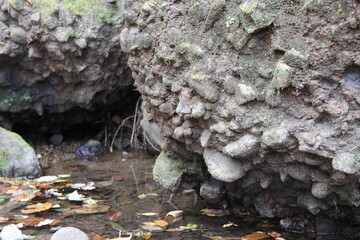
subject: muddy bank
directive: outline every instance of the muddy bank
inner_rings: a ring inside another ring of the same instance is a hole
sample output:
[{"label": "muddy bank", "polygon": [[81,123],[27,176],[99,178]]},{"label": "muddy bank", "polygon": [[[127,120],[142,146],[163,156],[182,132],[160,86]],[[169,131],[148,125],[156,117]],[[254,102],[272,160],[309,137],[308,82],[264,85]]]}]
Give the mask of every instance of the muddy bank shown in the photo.
[{"label": "muddy bank", "polygon": [[259,1],[255,0],[179,1],[151,1],[130,1],[126,4],[124,15],[127,26],[121,33],[121,44],[123,51],[129,53],[129,66],[133,73],[135,84],[142,95],[145,130],[156,138],[164,153],[158,159],[155,166],[155,177],[167,187],[177,188],[182,174],[186,173],[194,176],[192,184],[200,186],[201,196],[215,204],[221,204],[233,209],[245,207],[267,217],[279,217],[296,214],[305,209],[313,214],[323,213],[338,218],[353,216],[355,221],[360,215],[359,172],[360,168],[358,123],[360,106],[358,97],[360,77],[359,40],[359,2],[354,0],[340,1]]}]

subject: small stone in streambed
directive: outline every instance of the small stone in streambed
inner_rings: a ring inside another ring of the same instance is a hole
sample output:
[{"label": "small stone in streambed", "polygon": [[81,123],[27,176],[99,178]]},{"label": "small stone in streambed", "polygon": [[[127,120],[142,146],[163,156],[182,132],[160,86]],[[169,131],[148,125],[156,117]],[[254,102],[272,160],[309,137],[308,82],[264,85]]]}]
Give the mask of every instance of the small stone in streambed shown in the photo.
[{"label": "small stone in streambed", "polygon": [[102,146],[100,142],[95,140],[89,140],[87,143],[77,148],[75,152],[77,156],[93,156],[101,154],[103,149],[102,150]]},{"label": "small stone in streambed", "polygon": [[88,236],[82,231],[76,228],[72,227],[63,227],[54,233],[54,234],[51,238],[51,240],[89,240]]},{"label": "small stone in streambed", "polygon": [[51,136],[49,140],[52,144],[56,146],[60,145],[63,140],[63,135],[61,134],[55,134]]},{"label": "small stone in streambed", "polygon": [[0,235],[1,239],[2,240],[18,240],[29,239],[28,236],[22,234],[22,233],[18,228],[16,225],[12,224],[10,225],[8,225],[3,228]]}]

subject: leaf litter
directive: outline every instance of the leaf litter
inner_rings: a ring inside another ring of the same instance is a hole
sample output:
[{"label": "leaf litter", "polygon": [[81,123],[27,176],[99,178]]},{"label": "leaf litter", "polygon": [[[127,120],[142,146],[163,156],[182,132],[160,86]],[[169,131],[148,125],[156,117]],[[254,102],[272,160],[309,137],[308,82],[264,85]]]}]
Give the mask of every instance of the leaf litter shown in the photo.
[{"label": "leaf litter", "polygon": [[[137,218],[145,217],[153,219],[146,222],[139,222],[138,229],[130,228],[129,230],[128,224],[123,220],[128,218],[129,212],[125,211],[121,208],[129,204],[141,204],[147,201],[159,201],[162,195],[153,191],[153,187],[150,191],[137,191],[136,197],[130,201],[120,202],[119,207],[111,209],[111,206],[106,204],[107,195],[106,191],[115,184],[120,184],[124,181],[128,181],[130,174],[113,174],[108,180],[98,181],[87,181],[87,178],[81,178],[81,181],[74,182],[69,174],[64,174],[53,176],[45,176],[32,180],[0,178],[0,194],[6,200],[0,203],[0,224],[14,223],[23,228],[51,228],[55,230],[59,228],[53,226],[64,226],[65,219],[71,216],[89,216],[95,214],[106,214],[105,217],[112,229],[120,234],[116,237],[112,234],[103,236],[92,229],[91,234],[93,240],[129,240],[134,237],[138,237],[142,239],[152,239],[155,233],[156,235],[174,232],[202,232],[212,228],[205,225],[207,224],[198,225],[197,223],[187,222],[183,220],[184,210],[178,210],[170,211],[165,214],[163,210],[149,211],[136,211]],[[254,233],[236,237],[207,236],[210,239],[232,239],[255,240],[269,238],[280,240],[282,234],[274,232],[254,232]],[[225,218],[231,214],[226,211],[214,209],[204,209],[198,210],[198,214],[212,217]],[[233,229],[240,228],[239,224],[227,220],[217,226],[220,228],[229,228]],[[140,181],[152,181],[151,173],[147,173]],[[259,227],[273,227],[269,224],[259,224]],[[248,213],[235,214],[242,217],[248,215]],[[20,211],[23,215],[15,215],[16,211]],[[102,193],[102,198],[96,197],[98,193]],[[183,193],[189,195],[190,191],[184,191]],[[224,235],[227,231],[222,231]],[[52,214],[46,214],[47,211]]]}]

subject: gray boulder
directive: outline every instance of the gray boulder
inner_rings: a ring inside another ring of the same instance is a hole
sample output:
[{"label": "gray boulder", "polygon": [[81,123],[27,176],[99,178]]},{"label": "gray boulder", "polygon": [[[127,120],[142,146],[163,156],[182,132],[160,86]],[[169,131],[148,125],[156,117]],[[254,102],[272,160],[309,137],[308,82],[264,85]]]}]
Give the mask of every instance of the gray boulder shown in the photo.
[{"label": "gray boulder", "polygon": [[238,140],[234,142],[230,143],[224,147],[223,152],[227,155],[231,157],[240,158],[246,158],[253,155],[254,154],[258,151],[259,145],[258,139],[254,136],[249,134],[246,134]]},{"label": "gray boulder", "polygon": [[216,179],[226,182],[233,182],[239,179],[245,175],[245,172],[243,168],[243,163],[235,159],[229,157],[219,152],[213,150],[207,149],[205,149],[204,154],[203,154],[205,162],[211,175]]},{"label": "gray boulder", "polygon": [[82,231],[77,228],[71,227],[63,227],[54,233],[54,234],[51,238],[51,240],[68,240],[72,239],[81,240],[89,240],[88,236]]},{"label": "gray boulder", "polygon": [[0,162],[1,176],[6,177],[37,177],[41,175],[41,170],[39,162],[34,151],[30,145],[24,141],[22,137],[17,134],[0,127]]}]

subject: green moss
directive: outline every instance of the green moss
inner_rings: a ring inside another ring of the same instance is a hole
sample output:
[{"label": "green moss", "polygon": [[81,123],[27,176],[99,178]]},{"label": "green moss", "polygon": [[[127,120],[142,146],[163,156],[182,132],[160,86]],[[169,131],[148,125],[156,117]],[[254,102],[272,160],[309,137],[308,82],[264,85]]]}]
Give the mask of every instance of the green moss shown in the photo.
[{"label": "green moss", "polygon": [[206,76],[204,75],[194,74],[190,76],[191,80],[197,81],[200,82],[206,79]]},{"label": "green moss", "polygon": [[[34,11],[39,13],[43,17],[48,17],[60,10],[70,11],[77,16],[81,16],[85,15],[90,16],[95,20],[102,20],[108,23],[114,23],[122,14],[123,10],[123,6],[121,5],[115,8],[111,7],[111,4],[106,1],[92,0],[33,0],[32,4]],[[4,0],[17,10],[19,5],[28,4],[23,0]]]},{"label": "green moss", "polygon": [[255,10],[259,3],[258,0],[247,0],[249,1],[244,2],[239,10],[243,12],[243,13],[250,14]]},{"label": "green moss", "polygon": [[204,52],[199,46],[195,45],[192,44],[187,42],[182,42],[184,43],[179,44],[179,48],[184,50],[189,53],[200,56],[204,54]]},{"label": "green moss", "polygon": [[3,99],[0,101],[1,104],[5,104],[9,106],[11,106],[13,103],[14,99],[12,97],[8,97]]},{"label": "green moss", "polygon": [[1,149],[0,147],[0,168],[3,168],[9,165],[9,162],[7,160],[8,153],[7,153],[6,149],[2,147]]},{"label": "green moss", "polygon": [[236,19],[234,17],[228,16],[225,23],[225,25],[228,29],[230,26],[230,25],[234,24]]}]

